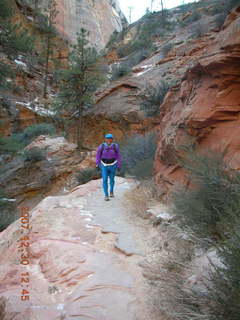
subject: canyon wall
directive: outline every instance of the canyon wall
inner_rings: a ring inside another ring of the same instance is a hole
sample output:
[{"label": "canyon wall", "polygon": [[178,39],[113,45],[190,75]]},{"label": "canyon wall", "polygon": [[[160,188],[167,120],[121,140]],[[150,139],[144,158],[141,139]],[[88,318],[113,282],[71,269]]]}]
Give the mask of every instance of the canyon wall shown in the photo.
[{"label": "canyon wall", "polygon": [[62,36],[70,42],[75,42],[77,32],[83,27],[90,32],[90,43],[98,49],[103,49],[108,42],[112,33],[115,31],[121,31],[124,25],[128,25],[125,17],[121,11],[117,0],[112,1],[110,0],[85,0],[81,1],[77,0],[57,0],[57,8],[59,12],[56,21],[56,27]]},{"label": "canyon wall", "polygon": [[168,194],[178,182],[187,183],[184,169],[179,164],[176,157],[178,147],[186,143],[193,138],[197,143],[199,151],[215,150],[217,153],[227,149],[225,160],[229,167],[235,170],[240,170],[240,146],[239,142],[240,132],[240,7],[229,15],[222,29],[219,33],[210,34],[198,41],[197,47],[193,50],[187,51],[184,59],[190,59],[195,56],[195,62],[187,69],[180,86],[177,90],[169,92],[161,108],[161,122],[159,127],[158,146],[155,161],[155,175],[156,181],[161,189],[163,194]]},{"label": "canyon wall", "polygon": [[[232,10],[221,27],[217,28],[215,22],[216,16],[205,15],[194,24],[207,25],[208,29],[202,36],[192,37],[190,28],[179,28],[175,34],[170,33],[164,38],[157,39],[155,44],[159,47],[152,55],[133,68],[130,73],[113,82],[106,88],[97,94],[96,106],[85,119],[84,139],[85,145],[92,146],[102,141],[104,132],[111,131],[118,140],[135,133],[143,133],[153,130],[157,131],[157,150],[155,158],[154,170],[155,180],[163,195],[168,195],[175,185],[180,182],[187,183],[185,172],[178,162],[179,147],[193,139],[197,142],[198,150],[204,150],[213,149],[219,152],[227,148],[225,160],[232,169],[239,170],[240,166],[239,139],[240,131],[240,9],[239,7]],[[141,107],[141,97],[146,87],[150,85],[157,87],[161,81],[170,83],[170,89],[159,107],[159,115],[152,117],[146,117]],[[167,54],[163,54],[164,46],[171,43],[171,48]],[[115,63],[119,63],[126,58],[119,59],[115,58]]]}]

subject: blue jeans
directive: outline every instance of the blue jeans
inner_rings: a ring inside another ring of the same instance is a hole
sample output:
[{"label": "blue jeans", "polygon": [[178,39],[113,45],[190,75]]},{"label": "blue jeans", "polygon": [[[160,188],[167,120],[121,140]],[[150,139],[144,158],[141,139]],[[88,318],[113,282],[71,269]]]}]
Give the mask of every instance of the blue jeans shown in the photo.
[{"label": "blue jeans", "polygon": [[103,188],[105,196],[109,196],[108,189],[108,177],[110,181],[110,193],[113,193],[115,181],[114,179],[115,177],[117,166],[117,164],[112,165],[108,166],[104,166],[101,162],[101,165],[100,165],[103,182]]}]

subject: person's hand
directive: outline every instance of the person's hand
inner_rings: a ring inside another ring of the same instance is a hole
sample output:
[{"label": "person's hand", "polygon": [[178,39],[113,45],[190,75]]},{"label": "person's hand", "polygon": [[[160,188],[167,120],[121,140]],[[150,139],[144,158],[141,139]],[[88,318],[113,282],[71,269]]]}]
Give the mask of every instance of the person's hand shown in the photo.
[{"label": "person's hand", "polygon": [[96,168],[98,172],[100,170],[99,165],[96,165]]},{"label": "person's hand", "polygon": [[121,168],[117,167],[118,174],[119,173],[121,172]]}]

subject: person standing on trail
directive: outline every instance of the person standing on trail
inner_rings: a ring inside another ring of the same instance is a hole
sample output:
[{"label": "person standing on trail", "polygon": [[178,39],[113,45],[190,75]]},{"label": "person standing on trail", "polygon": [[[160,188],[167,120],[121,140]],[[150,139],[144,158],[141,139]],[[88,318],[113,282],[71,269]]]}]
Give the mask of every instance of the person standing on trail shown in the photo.
[{"label": "person standing on trail", "polygon": [[106,134],[105,137],[105,142],[100,145],[97,150],[96,161],[96,167],[100,169],[101,169],[101,171],[103,182],[103,189],[105,196],[104,200],[105,199],[106,201],[110,200],[109,198],[108,185],[108,177],[110,181],[110,197],[114,197],[114,192],[113,194],[114,189],[115,179],[116,170],[120,171],[121,167],[121,158],[119,146],[117,143],[113,143],[113,135],[111,134]]}]

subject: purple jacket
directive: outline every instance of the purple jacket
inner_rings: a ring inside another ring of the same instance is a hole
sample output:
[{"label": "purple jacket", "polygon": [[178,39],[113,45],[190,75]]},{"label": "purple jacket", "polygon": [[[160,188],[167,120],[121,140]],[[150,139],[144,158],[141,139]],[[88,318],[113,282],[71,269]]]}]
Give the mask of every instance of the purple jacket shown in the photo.
[{"label": "purple jacket", "polygon": [[112,145],[112,143],[110,146],[106,147],[107,146],[106,142],[103,150],[101,153],[102,147],[103,149],[102,144],[98,147],[97,151],[96,160],[96,165],[99,166],[100,166],[101,159],[116,159],[117,161],[117,167],[120,168],[121,168],[121,157],[120,153],[119,146],[118,144],[114,144],[116,145],[116,151],[115,153],[115,149]]}]

